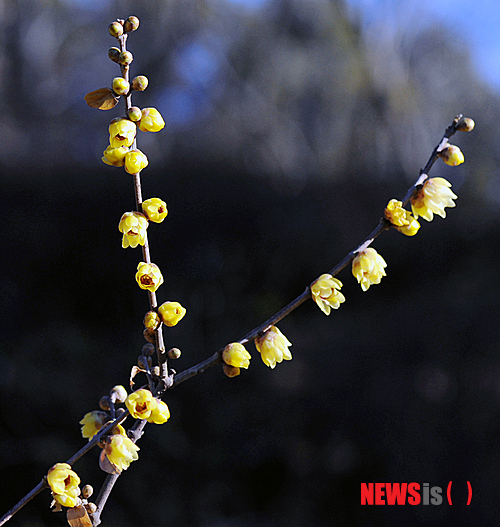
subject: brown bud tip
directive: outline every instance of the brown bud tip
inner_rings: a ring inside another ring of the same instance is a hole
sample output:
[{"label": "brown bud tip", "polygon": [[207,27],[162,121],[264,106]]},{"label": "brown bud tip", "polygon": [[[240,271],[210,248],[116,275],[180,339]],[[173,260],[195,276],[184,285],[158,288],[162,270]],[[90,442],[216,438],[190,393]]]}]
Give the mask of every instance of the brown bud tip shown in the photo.
[{"label": "brown bud tip", "polygon": [[465,117],[464,117],[459,120],[459,121],[456,126],[456,129],[463,132],[469,132],[473,130],[475,126],[475,123],[473,119]]},{"label": "brown bud tip", "polygon": [[223,366],[223,370],[226,376],[230,378],[240,375],[240,368],[231,366],[229,365],[224,363]]},{"label": "brown bud tip", "polygon": [[118,37],[122,35],[123,35],[124,29],[123,25],[119,22],[115,21],[108,26],[108,28],[110,35],[117,38]]},{"label": "brown bud tip", "polygon": [[155,341],[155,335],[154,330],[150,328],[146,328],[143,333],[145,340],[151,343],[154,343]]},{"label": "brown bud tip", "polygon": [[82,492],[81,493],[83,497],[83,498],[88,499],[93,493],[93,488],[92,486],[87,484],[82,488]]},{"label": "brown bud tip", "polygon": [[131,32],[137,30],[139,26],[139,19],[135,16],[129,16],[126,20],[124,24],[124,28],[125,32]]},{"label": "brown bud tip", "polygon": [[120,49],[115,47],[113,47],[108,50],[108,56],[113,62],[118,63],[119,63]]},{"label": "brown bud tip", "polygon": [[103,396],[99,401],[99,405],[102,410],[110,410],[110,400],[109,396]]},{"label": "brown bud tip", "polygon": [[138,91],[143,91],[147,88],[148,84],[148,79],[145,75],[141,75],[135,77],[132,82],[132,86],[133,90]]},{"label": "brown bud tip", "polygon": [[177,348],[171,348],[167,353],[168,357],[171,359],[178,359],[181,355],[181,350]]},{"label": "brown bud tip", "polygon": [[146,343],[142,348],[142,354],[146,356],[150,356],[154,354],[155,350],[155,346],[151,343]]}]

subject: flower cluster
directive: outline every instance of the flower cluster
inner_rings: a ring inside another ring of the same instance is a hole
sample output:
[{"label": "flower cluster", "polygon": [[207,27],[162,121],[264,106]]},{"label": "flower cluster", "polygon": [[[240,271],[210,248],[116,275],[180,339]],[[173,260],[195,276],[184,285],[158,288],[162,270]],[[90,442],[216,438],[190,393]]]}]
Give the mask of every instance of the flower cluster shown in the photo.
[{"label": "flower cluster", "polygon": [[79,490],[80,479],[78,475],[72,470],[70,465],[66,463],[57,463],[50,468],[47,475],[47,483],[49,484],[54,500],[61,505],[72,508],[78,504],[79,500],[80,488]]}]

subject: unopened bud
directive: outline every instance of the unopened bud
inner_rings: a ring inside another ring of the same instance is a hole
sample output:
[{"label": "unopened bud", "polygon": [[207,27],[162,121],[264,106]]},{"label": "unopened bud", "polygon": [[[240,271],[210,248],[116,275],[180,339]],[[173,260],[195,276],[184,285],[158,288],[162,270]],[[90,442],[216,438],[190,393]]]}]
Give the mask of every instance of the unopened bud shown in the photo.
[{"label": "unopened bud", "polygon": [[84,505],[85,508],[89,514],[95,513],[97,511],[97,507],[95,503],[88,503]]},{"label": "unopened bud", "polygon": [[144,318],[143,322],[146,328],[149,328],[155,330],[160,325],[161,321],[160,315],[156,312],[154,311],[151,311],[147,312]]},{"label": "unopened bud", "polygon": [[135,122],[139,121],[142,117],[142,112],[140,108],[136,106],[133,106],[127,110],[127,116],[130,120]]},{"label": "unopened bud", "polygon": [[151,343],[146,343],[142,348],[142,354],[146,356],[150,356],[154,354],[156,348],[154,347],[156,346]]},{"label": "unopened bud", "polygon": [[111,400],[115,400],[116,402],[123,403],[126,399],[128,395],[126,389],[121,385],[117,385],[115,386],[114,386],[110,393]]},{"label": "unopened bud", "polygon": [[167,353],[168,357],[171,359],[178,359],[181,355],[181,350],[177,348],[171,348]]},{"label": "unopened bud", "polygon": [[458,122],[456,126],[456,129],[463,132],[469,132],[473,130],[475,126],[475,123],[473,119],[465,117],[462,117]]},{"label": "unopened bud", "polygon": [[143,333],[145,340],[151,343],[154,343],[155,341],[155,335],[154,330],[153,330],[150,328],[146,328]]},{"label": "unopened bud", "polygon": [[88,499],[93,493],[93,488],[92,486],[87,484],[82,489],[82,493],[83,498]]},{"label": "unopened bud", "polygon": [[119,54],[118,62],[122,65],[129,65],[133,60],[133,55],[130,51],[124,51]]},{"label": "unopened bud", "polygon": [[115,47],[113,47],[108,50],[108,56],[113,62],[118,63],[119,63],[120,49]]},{"label": "unopened bud", "polygon": [[231,366],[225,363],[223,365],[223,370],[226,376],[230,378],[240,375],[240,368]]},{"label": "unopened bud", "polygon": [[128,81],[122,77],[117,77],[113,79],[112,86],[112,90],[118,95],[125,95],[129,92],[130,88],[130,85]]},{"label": "unopened bud", "polygon": [[437,153],[443,160],[447,165],[454,166],[461,165],[464,161],[464,156],[458,146],[447,144],[445,148],[441,151]]},{"label": "unopened bud", "polygon": [[102,410],[110,410],[110,401],[111,403],[109,396],[103,396],[99,401],[99,405]]},{"label": "unopened bud", "polygon": [[144,370],[149,370],[152,365],[152,361],[151,357],[147,357],[143,355],[142,355],[138,357],[137,363],[140,368]]},{"label": "unopened bud", "polygon": [[155,366],[152,370],[153,375],[157,376],[158,378],[160,374],[160,368],[159,366]]},{"label": "unopened bud", "polygon": [[123,34],[124,30],[123,26],[120,22],[116,21],[115,21],[108,26],[108,28],[110,35],[117,38]]},{"label": "unopened bud", "polygon": [[149,82],[147,77],[143,75],[141,75],[135,77],[132,82],[132,86],[133,90],[138,91],[144,91],[147,87]]},{"label": "unopened bud", "polygon": [[126,20],[124,24],[124,28],[125,32],[131,32],[136,30],[139,26],[139,19],[135,16],[129,16]]}]

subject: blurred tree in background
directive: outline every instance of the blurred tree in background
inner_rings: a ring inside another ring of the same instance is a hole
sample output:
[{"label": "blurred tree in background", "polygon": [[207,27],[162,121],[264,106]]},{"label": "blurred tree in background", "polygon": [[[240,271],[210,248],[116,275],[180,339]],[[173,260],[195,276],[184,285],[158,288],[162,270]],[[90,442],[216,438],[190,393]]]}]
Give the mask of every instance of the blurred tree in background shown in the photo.
[{"label": "blurred tree in background", "polygon": [[[140,461],[121,478],[103,515],[106,526],[416,525],[426,521],[437,525],[489,525],[498,513],[498,405],[500,394],[498,259],[499,150],[497,143],[499,99],[477,76],[466,43],[435,24],[415,33],[362,24],[356,13],[338,0],[265,0],[241,4],[233,0],[109,1],[98,2],[9,0],[0,4],[0,95],[3,102],[0,126],[0,169],[2,174],[4,254],[0,276],[1,352],[0,468],[4,487],[0,501],[5,511],[32,488],[53,463],[65,460],[83,444],[78,423],[116,383],[125,383],[142,345],[142,318],[147,308],[132,278],[138,257],[121,249],[118,220],[135,203],[128,175],[99,161],[107,142],[107,124],[119,111],[97,112],[87,108],[82,96],[100,85],[109,86],[117,68],[105,55],[114,42],[105,29],[114,18],[137,14],[142,24],[130,43],[133,75],[146,74],[152,81],[146,93],[135,96],[137,105],[158,107],[168,124],[163,132],[139,137],[151,164],[143,173],[144,197],[160,195],[171,211],[163,229],[152,233],[152,255],[165,273],[165,291],[189,309],[183,323],[167,332],[167,344],[184,350],[174,369],[183,370],[245,334],[302,291],[307,284],[334,265],[372,231],[390,197],[402,198],[452,118],[459,112],[474,117],[478,129],[457,139],[467,162],[456,169],[437,163],[431,174],[448,178],[459,198],[447,219],[425,224],[413,240],[391,231],[374,244],[388,262],[387,278],[364,294],[347,270],[340,274],[347,302],[327,319],[310,301],[279,325],[292,343],[293,360],[269,371],[251,345],[252,367],[232,381],[215,368],[166,395],[173,416],[166,426],[149,430],[140,443]],[[473,482],[472,506],[373,508],[359,506],[360,481],[413,481],[446,487],[449,480],[457,481],[456,503],[465,502],[466,480]],[[11,520],[13,526],[60,525],[64,518],[49,513],[50,496],[42,494]],[[104,476],[92,451],[75,468],[83,481],[98,488]]]}]

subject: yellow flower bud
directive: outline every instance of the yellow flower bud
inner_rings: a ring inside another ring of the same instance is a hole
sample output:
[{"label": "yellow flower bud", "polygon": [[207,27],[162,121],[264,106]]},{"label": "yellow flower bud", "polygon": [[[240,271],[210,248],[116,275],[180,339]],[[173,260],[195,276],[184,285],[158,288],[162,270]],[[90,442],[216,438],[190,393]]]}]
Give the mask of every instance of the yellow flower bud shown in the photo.
[{"label": "yellow flower bud", "polygon": [[142,204],[142,209],[144,213],[150,221],[157,223],[161,223],[165,218],[168,214],[167,206],[165,202],[158,198],[152,198],[145,200]]},{"label": "yellow flower bud", "polygon": [[103,153],[103,157],[101,159],[104,163],[108,165],[121,167],[125,165],[125,156],[129,148],[123,147],[116,148],[109,145]]},{"label": "yellow flower bud", "polygon": [[57,494],[53,493],[53,497],[55,501],[61,505],[66,507],[71,508],[75,507],[79,502],[79,498],[78,497],[79,493],[79,489],[71,489],[62,494]]},{"label": "yellow flower bud", "polygon": [[384,215],[386,219],[396,226],[402,226],[410,224],[406,217],[407,211],[403,207],[402,202],[395,199],[391,199],[388,204],[384,212]]},{"label": "yellow flower bud", "polygon": [[133,144],[136,134],[137,126],[131,121],[124,118],[117,118],[112,120],[109,126],[110,141],[110,145],[115,148],[122,147],[129,147]]},{"label": "yellow flower bud", "polygon": [[[131,52],[127,51],[122,51],[124,52],[120,52],[120,54],[118,58],[118,63],[124,66],[128,66],[133,60],[133,55]],[[129,90],[130,88],[130,83],[129,85]]]},{"label": "yellow flower bud", "polygon": [[421,187],[411,198],[411,207],[416,220],[420,216],[428,221],[432,221],[435,213],[444,218],[446,217],[445,207],[455,207],[455,201],[452,200],[458,198],[451,190],[451,184],[445,179],[441,177],[428,179]]},{"label": "yellow flower bud", "polygon": [[458,122],[456,126],[456,129],[463,132],[469,132],[473,130],[475,126],[475,123],[473,119],[465,117],[462,117]]},{"label": "yellow flower bud", "polygon": [[137,268],[138,270],[135,277],[138,284],[141,289],[149,290],[154,293],[163,282],[163,277],[158,267],[154,264],[149,264],[144,262],[140,262]]},{"label": "yellow flower bud", "polygon": [[251,356],[249,353],[241,343],[235,342],[227,345],[224,349],[222,355],[222,360],[227,364],[234,367],[248,369],[250,362]]},{"label": "yellow flower bud", "polygon": [[132,174],[136,174],[140,172],[144,168],[148,165],[148,160],[145,154],[140,151],[141,150],[136,149],[129,152],[125,155],[125,169],[128,173]]},{"label": "yellow flower bud", "polygon": [[148,311],[145,316],[143,323],[146,328],[150,328],[154,330],[157,329],[161,322],[161,319],[158,313],[154,311]]},{"label": "yellow flower bud", "polygon": [[397,226],[396,229],[401,233],[407,236],[413,236],[417,233],[420,228],[420,224],[407,210],[406,213],[407,211],[407,216],[406,216],[410,223],[407,225],[401,226]]},{"label": "yellow flower bud", "polygon": [[172,327],[176,325],[186,314],[186,310],[180,303],[176,302],[169,301],[164,303],[158,308],[158,312],[163,322],[167,326]]},{"label": "yellow flower bud", "polygon": [[127,110],[127,116],[131,121],[136,122],[140,120],[142,116],[142,112],[139,107],[135,106],[133,106]]},{"label": "yellow flower bud", "polygon": [[82,437],[91,440],[92,437],[99,432],[103,425],[107,422],[109,418],[108,414],[102,411],[93,411],[86,414],[80,422],[82,426]]},{"label": "yellow flower bud", "polygon": [[175,360],[181,357],[181,350],[178,348],[171,348],[167,353],[168,357],[171,359]]},{"label": "yellow flower bud", "polygon": [[110,35],[117,38],[123,34],[123,26],[120,22],[116,21],[107,26],[109,27],[108,28]]},{"label": "yellow flower bud", "polygon": [[124,31],[126,32],[130,32],[134,31],[138,29],[140,23],[138,18],[135,16],[130,16],[125,20],[124,27]]},{"label": "yellow flower bud", "polygon": [[360,252],[354,259],[352,263],[352,273],[360,284],[363,291],[367,291],[372,284],[379,284],[383,276],[387,276],[384,269],[387,265],[384,259],[379,255],[375,249],[371,248],[367,248]]},{"label": "yellow flower bud", "polygon": [[123,233],[122,242],[122,247],[125,248],[130,247],[134,248],[138,245],[144,246],[146,238],[146,230],[148,226],[148,222],[146,218],[142,213],[134,212],[127,212],[122,215],[118,227],[119,231]]},{"label": "yellow flower bud", "polygon": [[147,77],[143,75],[141,75],[135,77],[132,82],[132,86],[133,90],[138,91],[144,91],[147,87],[149,82]]},{"label": "yellow flower bud", "polygon": [[143,108],[142,111],[142,115],[141,119],[138,124],[140,130],[146,132],[157,132],[164,128],[165,123],[161,115],[157,109],[153,108]]},{"label": "yellow flower bud", "polygon": [[148,419],[151,415],[152,411],[157,408],[157,400],[152,395],[150,391],[146,389],[139,389],[131,394],[130,393],[124,403],[129,411],[131,416],[136,419]]},{"label": "yellow flower bud", "polygon": [[454,166],[461,165],[464,161],[464,156],[458,146],[447,144],[445,148],[437,153],[443,160],[447,165]]},{"label": "yellow flower bud", "polygon": [[113,435],[108,438],[102,454],[105,454],[109,462],[116,468],[118,472],[125,470],[129,467],[131,462],[138,459],[137,451],[140,450],[129,438],[122,435]]},{"label": "yellow flower bud", "polygon": [[127,80],[122,77],[115,77],[112,82],[112,89],[115,94],[120,95],[127,95],[130,90],[130,84]]},{"label": "yellow flower bud", "polygon": [[160,400],[157,400],[157,404],[156,408],[152,410],[150,417],[146,419],[148,422],[156,424],[162,424],[168,421],[170,417],[170,412],[167,404]]},{"label": "yellow flower bud", "polygon": [[340,291],[342,284],[339,280],[333,277],[329,274],[322,274],[311,286],[311,290],[312,298],[326,315],[330,315],[331,308],[338,309],[341,303],[345,302],[345,297]]},{"label": "yellow flower bud", "polygon": [[254,342],[257,350],[258,350],[264,363],[269,367],[275,369],[276,363],[280,363],[284,360],[291,360],[292,356],[288,348],[292,345],[276,326],[272,326],[261,337],[257,337]]}]

